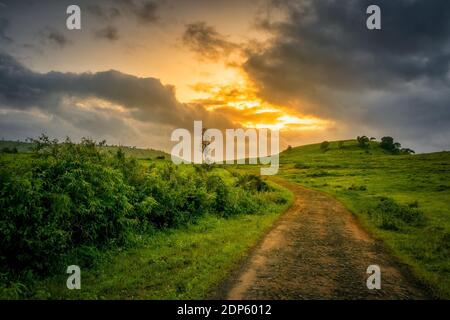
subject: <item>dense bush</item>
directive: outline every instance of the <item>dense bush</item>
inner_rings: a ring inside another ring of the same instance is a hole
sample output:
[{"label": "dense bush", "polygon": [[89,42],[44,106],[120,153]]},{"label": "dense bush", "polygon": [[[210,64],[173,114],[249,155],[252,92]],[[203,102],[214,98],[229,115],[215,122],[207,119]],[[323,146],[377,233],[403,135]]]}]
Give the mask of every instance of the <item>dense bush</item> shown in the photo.
[{"label": "dense bush", "polygon": [[362,148],[368,148],[370,144],[369,145],[370,141],[370,140],[367,136],[363,135],[364,136],[358,136],[357,138],[358,146]]},{"label": "dense bush", "polygon": [[401,144],[397,142],[396,141],[395,143],[393,138],[389,136],[387,136],[381,138],[380,147],[383,149],[388,151],[393,154],[414,154],[415,152],[414,150],[407,148],[401,148]]},{"label": "dense bush", "polygon": [[401,145],[399,143],[395,143],[393,138],[389,136],[386,136],[381,138],[380,146],[381,148],[393,153],[394,153],[399,149]]},{"label": "dense bush", "polygon": [[326,151],[330,148],[330,142],[326,141],[323,141],[320,145],[320,149],[325,152]]},{"label": "dense bush", "polygon": [[259,176],[252,174],[247,174],[236,177],[238,178],[236,184],[236,186],[242,187],[246,190],[251,191],[266,192],[271,190],[268,184]]},{"label": "dense bush", "polygon": [[378,227],[388,230],[400,230],[408,226],[418,227],[424,225],[425,219],[423,212],[415,205],[402,205],[389,198],[381,198],[375,207],[369,210],[369,214],[376,223]]},{"label": "dense bush", "polygon": [[349,188],[348,186],[348,190],[353,191],[366,191],[367,189],[368,188],[364,185],[358,185],[352,184]]},{"label": "dense bush", "polygon": [[48,146],[45,151],[39,149],[37,156],[29,161],[27,170],[20,172],[2,164],[0,171],[0,209],[2,213],[0,220],[0,260],[2,269],[21,270],[32,265],[35,270],[41,272],[47,270],[59,256],[73,248],[84,245],[102,246],[115,242],[122,244],[126,241],[127,225],[127,216],[131,209],[131,205],[127,200],[128,186],[124,183],[122,174],[119,170],[107,165],[106,160],[89,140],[78,145],[67,142],[61,145]]},{"label": "dense bush", "polygon": [[192,222],[209,211],[212,202],[211,195],[207,193],[206,184],[200,176],[194,173],[183,174],[182,172],[172,165],[167,164],[163,167],[155,167],[145,174],[145,178],[139,192],[140,198],[136,204],[138,209],[136,217],[144,223],[148,223],[157,228],[162,228],[173,227]]},{"label": "dense bush", "polygon": [[78,145],[68,140],[62,143],[44,136],[34,142],[34,153],[15,161],[0,158],[0,274],[22,273],[28,271],[44,274],[49,272],[69,256],[73,256],[89,265],[91,260],[96,258],[97,249],[127,245],[134,234],[166,228],[176,227],[195,222],[200,217],[206,214],[213,214],[226,217],[242,213],[255,213],[271,201],[278,202],[282,200],[261,196],[272,189],[260,177],[252,175],[236,176],[233,183],[226,183],[209,168],[199,166],[177,167],[168,162],[153,163],[146,168],[133,158],[127,158],[120,148],[115,155],[101,150],[95,142],[85,139]]},{"label": "dense bush", "polygon": [[1,149],[0,152],[2,153],[6,153],[17,154],[18,152],[18,151],[16,147],[8,148],[10,147],[5,147]]}]

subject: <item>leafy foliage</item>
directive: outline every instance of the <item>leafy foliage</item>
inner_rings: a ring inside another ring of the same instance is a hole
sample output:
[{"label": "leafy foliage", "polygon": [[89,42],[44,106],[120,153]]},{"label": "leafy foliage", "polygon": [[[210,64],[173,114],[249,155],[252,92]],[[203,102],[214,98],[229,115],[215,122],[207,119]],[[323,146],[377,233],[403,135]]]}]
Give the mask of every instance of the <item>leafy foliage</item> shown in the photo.
[{"label": "leafy foliage", "polygon": [[93,141],[85,140],[78,146],[67,141],[59,146],[56,141],[50,142],[43,140],[31,161],[23,163],[24,168],[21,173],[3,164],[0,169],[0,209],[3,213],[0,219],[0,260],[2,269],[17,271],[25,269],[31,265],[37,272],[44,272],[52,266],[55,259],[72,248],[84,245],[104,246],[113,242],[120,244],[125,243],[127,231],[127,217],[132,207],[126,196],[130,189],[124,182],[121,172],[107,164],[107,159],[98,152]]},{"label": "leafy foliage", "polygon": [[9,153],[14,154],[18,153],[18,149],[15,147],[10,148],[8,147],[3,147],[0,151],[2,153]]},{"label": "leafy foliage", "polygon": [[[120,247],[130,244],[134,235],[166,228],[173,228],[193,223],[206,214],[228,217],[243,213],[255,213],[269,202],[280,200],[260,195],[272,190],[259,176],[249,175],[236,177],[233,183],[227,183],[209,168],[195,165],[194,170],[185,170],[166,162],[153,163],[146,168],[134,158],[128,158],[120,148],[113,154],[99,151],[102,145],[85,138],[78,145],[67,139],[62,144],[45,136],[33,141],[33,154],[14,158],[0,158],[0,260],[0,274],[10,274],[11,278],[29,272],[44,275],[59,267],[67,257],[74,257],[88,265],[98,257],[98,250],[108,247]],[[18,291],[10,289],[9,293]]]},{"label": "leafy foliage", "polygon": [[407,148],[401,148],[401,144],[397,142],[395,142],[393,138],[389,136],[387,136],[381,138],[380,147],[385,150],[388,151],[393,154],[414,154],[415,152],[414,150]]},{"label": "leafy foliage", "polygon": [[423,225],[425,221],[424,214],[417,207],[417,203],[410,205],[401,205],[397,203],[392,199],[383,197],[373,209],[369,210],[369,214],[380,228],[388,230],[400,230],[407,226],[413,226],[417,227]]},{"label": "leafy foliage", "polygon": [[357,139],[358,145],[362,148],[368,148],[369,146],[370,140],[367,136],[363,135],[364,136],[358,136]]},{"label": "leafy foliage", "polygon": [[380,146],[381,148],[391,152],[393,153],[400,148],[400,144],[395,144],[393,138],[389,136],[386,136],[381,138]]}]

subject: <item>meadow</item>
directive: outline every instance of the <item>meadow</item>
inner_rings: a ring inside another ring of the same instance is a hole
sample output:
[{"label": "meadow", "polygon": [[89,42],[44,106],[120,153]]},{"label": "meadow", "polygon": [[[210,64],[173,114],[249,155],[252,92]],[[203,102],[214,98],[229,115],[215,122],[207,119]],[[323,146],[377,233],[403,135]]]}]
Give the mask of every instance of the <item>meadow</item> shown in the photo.
[{"label": "meadow", "polygon": [[309,188],[329,193],[342,202],[356,215],[365,229],[384,242],[393,255],[409,266],[417,277],[430,287],[436,297],[450,299],[450,152],[441,152],[426,154],[393,154],[381,148],[379,142],[372,141],[362,148],[356,140],[330,142],[329,144],[317,144],[291,148],[282,153],[280,159],[281,165],[280,176]]},{"label": "meadow", "polygon": [[[216,288],[238,264],[293,201],[292,193],[276,184],[274,179],[259,177],[259,166],[172,165],[167,155],[159,151],[130,148],[110,147],[87,140],[75,145],[69,141],[57,143],[44,138],[32,145],[9,143],[7,152],[0,153],[0,207],[2,214],[0,221],[0,297],[10,299],[24,298],[33,299],[203,299],[211,296]],[[450,152],[414,155],[408,150],[382,148],[380,142],[347,140],[289,148],[280,155],[281,168],[278,176],[306,187],[331,194],[355,214],[363,227],[383,242],[392,255],[409,267],[417,278],[431,289],[436,298],[450,299]],[[72,264],[82,267],[82,290],[67,290],[65,267]],[[19,153],[11,152],[15,146]]]}]

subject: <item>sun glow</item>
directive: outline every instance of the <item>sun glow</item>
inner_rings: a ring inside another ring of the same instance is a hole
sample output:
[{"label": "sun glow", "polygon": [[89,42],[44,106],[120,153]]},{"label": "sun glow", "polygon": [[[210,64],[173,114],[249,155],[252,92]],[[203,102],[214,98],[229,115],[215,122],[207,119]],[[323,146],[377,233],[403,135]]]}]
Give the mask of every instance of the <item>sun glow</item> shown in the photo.
[{"label": "sun glow", "polygon": [[283,129],[295,131],[298,130],[319,130],[324,129],[328,126],[328,122],[322,119],[303,115],[301,113],[283,106],[275,105],[262,99],[258,96],[257,91],[249,82],[239,77],[238,81],[223,84],[199,83],[191,87],[201,98],[191,101],[202,105],[208,110],[211,111],[221,112],[225,115],[230,117],[234,122],[238,123],[247,128],[263,128],[283,130]]}]

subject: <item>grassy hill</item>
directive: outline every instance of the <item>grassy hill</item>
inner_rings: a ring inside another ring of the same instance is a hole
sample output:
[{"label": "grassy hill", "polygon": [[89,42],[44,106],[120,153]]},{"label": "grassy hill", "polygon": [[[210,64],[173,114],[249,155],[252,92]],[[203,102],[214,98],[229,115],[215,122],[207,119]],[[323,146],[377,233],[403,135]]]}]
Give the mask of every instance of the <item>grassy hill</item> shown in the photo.
[{"label": "grassy hill", "polygon": [[321,144],[311,144],[293,148],[283,151],[280,155],[280,162],[292,162],[298,160],[302,160],[302,157],[317,156],[327,156],[334,155],[338,156],[340,155],[344,156],[353,155],[390,155],[389,152],[379,147],[379,142],[371,141],[367,149],[360,148],[356,140],[344,140],[342,141],[331,141],[327,150],[325,151],[321,149]]},{"label": "grassy hill", "polygon": [[320,190],[333,195],[340,200],[353,212],[358,216],[362,224],[377,237],[381,238],[397,257],[410,266],[414,273],[431,287],[437,297],[450,298],[450,152],[410,155],[393,155],[381,148],[377,142],[371,142],[368,148],[361,148],[355,140],[331,142],[328,150],[322,150],[320,144],[301,146],[283,152],[280,156],[281,167],[280,175],[309,188]]},{"label": "grassy hill", "polygon": [[[128,156],[132,156],[138,159],[155,159],[161,157],[165,157],[166,159],[170,159],[170,155],[162,151],[151,149],[145,149],[132,147],[122,146],[103,146],[102,149],[108,152],[116,153],[119,148]],[[16,148],[18,152],[30,152],[33,146],[33,144],[29,142],[15,141],[10,141],[2,140],[0,143],[0,150],[4,150],[5,148],[10,149]]]}]

